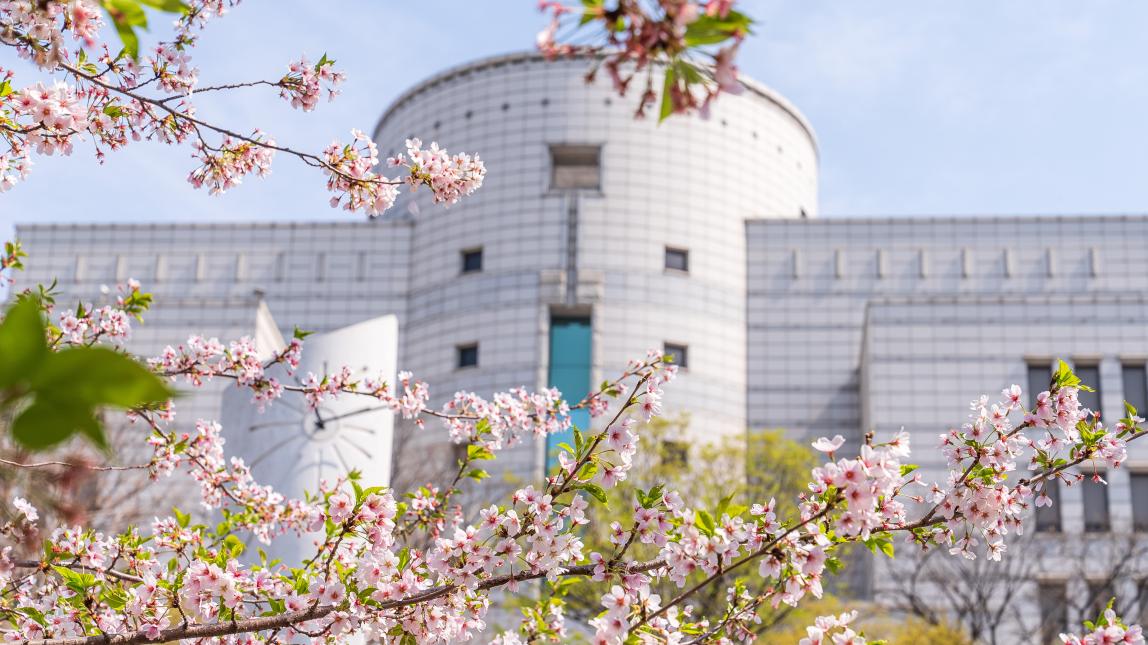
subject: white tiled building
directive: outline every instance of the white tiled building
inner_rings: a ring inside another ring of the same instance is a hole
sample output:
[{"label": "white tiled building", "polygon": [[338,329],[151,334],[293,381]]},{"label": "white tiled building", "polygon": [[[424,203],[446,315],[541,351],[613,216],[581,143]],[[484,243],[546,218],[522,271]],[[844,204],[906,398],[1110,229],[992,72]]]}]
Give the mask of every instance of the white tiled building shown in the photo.
[{"label": "white tiled building", "polygon": [[[227,337],[250,334],[259,301],[284,325],[322,331],[391,313],[399,320],[399,368],[414,371],[442,395],[464,388],[484,393],[516,386],[562,385],[574,398],[653,346],[683,355],[687,367],[666,398],[671,408],[690,410],[697,438],[781,426],[798,438],[909,428],[926,474],[944,466],[929,451],[939,433],[962,420],[969,399],[1021,382],[1060,356],[1098,375],[1104,417],[1118,418],[1122,398],[1144,404],[1145,363],[1148,359],[1148,217],[1029,217],[818,220],[817,216],[817,148],[809,123],[783,97],[754,83],[740,96],[723,97],[709,119],[633,120],[631,102],[618,99],[604,82],[584,84],[585,63],[518,55],[485,60],[444,72],[407,92],[386,111],[374,135],[382,153],[397,152],[412,135],[483,156],[490,173],[482,190],[447,210],[432,205],[426,191],[400,199],[393,216],[373,222],[189,225],[21,225],[17,231],[33,258],[23,283],[60,279],[66,297],[98,297],[98,286],[134,276],[156,293],[158,306],[136,338],[139,351],[154,351],[195,331]],[[1112,474],[1105,515],[1113,532],[1132,533],[1135,506],[1148,530],[1148,498],[1132,497],[1137,468],[1148,468],[1148,447],[1134,446],[1130,471]],[[1063,492],[1060,522],[1065,535],[1084,532],[1084,492],[1078,487]],[[539,476],[545,447],[529,443],[506,457],[523,477]],[[214,397],[195,401],[202,414],[213,415]],[[1048,569],[1046,583],[1069,574]]]}]

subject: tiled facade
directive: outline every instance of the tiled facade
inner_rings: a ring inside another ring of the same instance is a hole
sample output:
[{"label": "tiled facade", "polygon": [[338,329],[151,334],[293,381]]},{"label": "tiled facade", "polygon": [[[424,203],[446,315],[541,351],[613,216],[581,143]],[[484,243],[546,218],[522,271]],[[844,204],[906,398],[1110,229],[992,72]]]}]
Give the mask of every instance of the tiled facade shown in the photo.
[{"label": "tiled facade", "polygon": [[[1135,391],[1125,391],[1125,371],[1143,376],[1148,356],[1148,256],[1141,250],[1148,237],[1148,217],[1131,217],[1034,217],[875,219],[800,221],[756,220],[747,222],[749,256],[748,327],[748,416],[751,427],[782,427],[800,439],[840,433],[856,441],[868,430],[886,436],[903,428],[910,432],[915,458],[926,481],[944,481],[947,464],[935,448],[940,434],[964,421],[969,401],[1015,383],[1029,390],[1029,366],[1046,366],[1061,358],[1079,367],[1095,365],[1102,415],[1110,422],[1124,416],[1123,400],[1146,401],[1142,380]],[[1148,577],[1148,536],[1133,527],[1133,508],[1148,509],[1148,498],[1132,496],[1131,478],[1148,470],[1148,445],[1132,442],[1127,468],[1105,474],[1107,500],[1094,501],[1091,512],[1109,523],[1099,532],[1086,532],[1084,487],[1060,487],[1060,530],[1020,539],[1007,556],[1033,564],[1012,584],[996,582],[994,602],[1011,604],[1005,642],[1038,642],[1042,596],[1057,588],[1068,590],[1067,620],[1076,622],[1096,616],[1081,600],[1089,596],[1089,585],[1119,571],[1111,587],[1127,616],[1148,610],[1148,596],[1141,581]],[[899,568],[891,578],[880,560],[872,591],[877,598],[894,598],[918,562],[911,558],[892,563]],[[940,605],[952,606],[956,582],[952,578],[922,587]],[[1102,553],[1084,564],[1082,548]]]},{"label": "tiled facade", "polygon": [[[137,335],[135,349],[150,353],[195,331],[229,338],[249,333],[260,298],[282,324],[323,331],[386,314],[398,316],[400,365],[430,382],[435,393],[546,386],[550,316],[590,316],[593,384],[620,371],[626,360],[667,343],[688,347],[689,366],[667,396],[669,407],[690,411],[698,438],[780,426],[802,441],[815,436],[910,429],[926,477],[937,477],[944,467],[930,452],[938,433],[962,420],[968,400],[1012,382],[1024,383],[1028,364],[1057,357],[1099,365],[1103,410],[1109,420],[1120,411],[1122,365],[1143,365],[1148,356],[1148,217],[1027,217],[817,220],[817,147],[808,123],[785,100],[760,85],[720,101],[709,119],[633,120],[632,103],[617,99],[605,83],[584,84],[585,60],[547,62],[526,54],[487,60],[444,72],[406,93],[386,111],[374,135],[382,153],[396,153],[407,136],[437,141],[448,149],[479,152],[490,170],[483,189],[447,210],[432,204],[426,191],[402,197],[388,219],[358,223],[200,225],[18,226],[32,260],[22,283],[62,279],[63,299],[99,297],[99,286],[134,276],[157,294],[157,309]],[[551,150],[572,146],[600,146],[600,184],[578,190],[552,186]],[[1109,497],[1113,532],[1131,532],[1129,474],[1113,472]],[[528,478],[540,474],[542,446],[529,443],[507,455],[513,470]],[[1064,534],[1083,531],[1080,488],[1063,493]],[[688,271],[666,269],[666,248],[688,250]],[[482,248],[481,270],[463,272],[462,253]],[[477,366],[458,367],[460,347],[478,346]],[[1148,446],[1135,445],[1130,465],[1148,469]],[[208,416],[218,402],[206,396],[195,403]]]}]

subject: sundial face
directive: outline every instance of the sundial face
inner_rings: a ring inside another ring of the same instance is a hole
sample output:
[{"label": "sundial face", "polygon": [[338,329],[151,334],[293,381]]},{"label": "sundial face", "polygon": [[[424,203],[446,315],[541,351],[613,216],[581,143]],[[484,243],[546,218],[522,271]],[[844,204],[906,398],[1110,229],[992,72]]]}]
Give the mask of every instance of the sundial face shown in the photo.
[{"label": "sundial face", "polygon": [[[362,474],[362,485],[385,485],[389,483],[393,413],[372,397],[354,394],[326,398],[314,410],[301,393],[286,391],[261,412],[252,404],[250,390],[233,386],[224,391],[222,415],[226,453],[244,458],[257,482],[269,486],[290,500],[319,492],[320,481],[333,484],[354,469]],[[267,373],[285,384],[299,385],[308,372],[321,376],[352,365],[352,379],[368,377],[394,382],[397,352],[397,318],[384,316],[308,338],[296,376],[288,375],[281,363],[268,368]],[[286,562],[298,562],[314,554],[314,535],[280,535],[270,552]]]},{"label": "sundial face", "polygon": [[331,481],[354,469],[366,470],[377,453],[384,448],[379,441],[382,431],[380,420],[390,412],[362,397],[352,397],[363,401],[327,401],[311,411],[300,395],[286,394],[262,415],[256,416],[248,429],[247,445],[254,449],[254,457],[247,462],[256,471],[263,470],[268,462],[273,462],[277,471],[282,467],[316,469],[306,480],[316,482],[320,479]]},{"label": "sundial face", "polygon": [[329,442],[339,437],[341,429],[341,418],[328,406],[320,405],[314,411],[312,415],[303,417],[302,432],[313,442]]}]

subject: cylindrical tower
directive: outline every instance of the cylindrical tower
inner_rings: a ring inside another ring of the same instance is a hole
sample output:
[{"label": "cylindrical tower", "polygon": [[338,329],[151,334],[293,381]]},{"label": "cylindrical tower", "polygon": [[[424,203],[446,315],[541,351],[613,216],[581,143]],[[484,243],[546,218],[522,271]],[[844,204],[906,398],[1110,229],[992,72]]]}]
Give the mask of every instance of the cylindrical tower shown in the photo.
[{"label": "cylindrical tower", "polygon": [[[692,117],[634,119],[635,99],[617,97],[607,78],[585,83],[589,59],[547,61],[538,55],[522,54],[487,59],[443,72],[406,92],[385,113],[374,134],[382,155],[400,152],[404,140],[413,136],[438,142],[449,150],[479,153],[489,170],[482,189],[448,210],[432,206],[427,192],[401,198],[395,211],[413,219],[408,317],[402,321],[400,366],[428,379],[441,395],[465,388],[482,393],[509,387],[558,385],[572,401],[653,347],[683,356],[682,377],[667,390],[666,409],[689,411],[692,438],[708,438],[746,431],[746,274],[745,219],[759,217],[803,217],[816,215],[818,162],[815,138],[806,120],[783,97],[751,81],[741,95],[722,95],[707,119]],[[506,456],[519,474],[536,474],[543,463],[542,448],[529,445]]]}]

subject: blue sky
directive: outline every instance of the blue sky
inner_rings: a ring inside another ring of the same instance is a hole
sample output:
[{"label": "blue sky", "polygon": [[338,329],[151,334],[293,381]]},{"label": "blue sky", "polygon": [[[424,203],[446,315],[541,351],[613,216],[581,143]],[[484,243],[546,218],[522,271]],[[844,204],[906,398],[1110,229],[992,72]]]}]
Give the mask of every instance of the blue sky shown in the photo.
[{"label": "blue sky", "polygon": [[[821,154],[821,211],[823,216],[943,214],[1082,213],[1148,212],[1148,40],[1141,35],[1148,22],[1148,2],[981,0],[939,3],[910,0],[752,0],[741,3],[760,23],[740,55],[741,71],[781,91],[809,117],[819,137]],[[408,86],[437,71],[478,57],[530,48],[544,21],[533,0],[424,0],[414,3],[374,0],[322,2],[247,0],[205,33],[197,57],[202,84],[278,76],[300,52],[317,58],[326,51],[349,74],[342,97],[304,116],[264,90],[198,99],[200,114],[242,130],[259,125],[287,145],[316,150],[355,127],[370,131],[384,108]],[[335,220],[352,216],[328,208],[320,174],[280,155],[270,178],[255,179],[219,198],[191,188],[184,179],[194,165],[187,150],[142,143],[113,154],[101,168],[82,146],[73,157],[39,159],[28,182],[0,196],[0,234],[13,222]],[[0,65],[26,71],[3,50]]]}]

